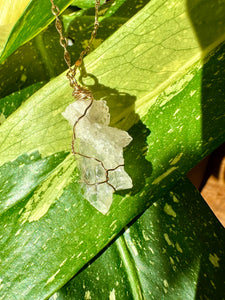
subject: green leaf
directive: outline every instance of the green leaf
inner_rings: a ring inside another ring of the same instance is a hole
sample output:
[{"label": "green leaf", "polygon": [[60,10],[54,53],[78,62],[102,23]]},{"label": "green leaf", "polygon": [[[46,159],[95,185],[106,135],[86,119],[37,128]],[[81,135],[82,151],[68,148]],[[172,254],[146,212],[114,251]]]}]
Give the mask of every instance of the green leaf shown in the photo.
[{"label": "green leaf", "polygon": [[[12,168],[16,174],[10,181],[8,177],[3,181],[2,196],[10,200],[10,205],[3,206],[1,220],[2,224],[8,224],[7,232],[3,226],[0,233],[1,238],[1,249],[4,253],[2,264],[2,285],[9,276],[14,284],[9,287],[5,286],[1,291],[1,297],[6,293],[11,295],[18,294],[22,298],[28,298],[34,295],[43,298],[52,293],[61,286],[87,262],[106,245],[129,220],[130,214],[136,215],[138,211],[143,210],[145,205],[136,201],[144,186],[135,183],[137,198],[133,195],[129,204],[133,204],[127,217],[123,214],[128,209],[123,204],[123,195],[117,195],[117,203],[121,202],[121,212],[124,216],[115,222],[116,209],[111,217],[106,217],[98,212],[83,198],[80,186],[74,158],[70,154],[66,159],[55,167],[49,161],[50,176],[43,177],[47,174],[38,174],[41,178],[38,183],[32,172],[38,173],[36,168],[27,166],[26,157],[20,157],[13,162]],[[25,185],[30,188],[31,192],[25,191],[18,194],[16,199],[11,197],[11,189],[12,183],[16,185],[15,189]],[[140,153],[140,149],[145,142],[142,134],[133,147],[135,151],[134,156]],[[142,166],[141,173],[147,172],[145,159],[141,157],[136,162],[137,166]],[[15,251],[26,253],[26,262],[21,262],[21,255],[15,260]],[[7,163],[1,167],[2,174],[5,174],[8,167]],[[17,163],[24,168],[24,172],[18,173]],[[17,271],[8,268],[8,264],[13,264]],[[20,285],[17,284],[17,274],[20,274]],[[34,281],[33,275],[35,271],[39,274]],[[38,163],[44,166],[44,162],[39,158]],[[34,191],[33,182],[39,184]],[[142,127],[138,127],[137,132],[143,131]],[[54,257],[50,267],[48,262]],[[103,233],[106,240],[101,237]],[[56,157],[55,165],[59,158]],[[62,251],[62,240],[64,250]],[[49,157],[54,158],[55,154]],[[65,156],[62,152],[61,157]],[[2,126],[8,122],[7,120]]]},{"label": "green leaf", "polygon": [[223,299],[224,295],[223,288],[225,281],[225,276],[223,271],[225,266],[225,253],[224,248],[225,234],[224,229],[199,193],[187,179],[179,180],[169,194],[149,208],[130,230],[125,233],[127,243],[136,267],[139,271],[139,276],[146,299],[152,299],[164,297],[168,299]]},{"label": "green leaf", "polygon": [[80,299],[88,299],[88,297],[106,299],[110,298],[115,299],[115,297],[119,299],[142,299],[142,291],[140,285],[139,280],[135,266],[123,236],[115,241],[110,247],[93,262],[91,263],[80,273],[65,286],[52,296],[49,300]]},{"label": "green leaf", "polygon": [[200,195],[186,178],[177,182],[176,187],[166,196],[153,205],[111,245],[84,269],[67,284],[50,298],[50,300],[83,299],[89,298],[94,299],[106,299],[110,298],[117,299],[186,299],[190,300],[199,299],[223,299],[224,294],[223,287],[225,283],[224,269],[225,265],[225,253],[224,249],[225,237],[224,229],[214,215]]},{"label": "green leaf", "polygon": [[[45,28],[54,18],[54,17],[51,11],[51,1],[42,0],[36,1],[32,0],[19,19],[16,23],[12,30],[10,34],[3,50],[0,58],[0,62],[2,62],[20,46],[27,42]],[[54,2],[59,8],[61,12],[66,9],[66,8],[73,0],[59,0]]]},{"label": "green leaf", "polygon": [[[72,5],[85,9],[86,8],[90,8],[95,6],[95,0],[73,0]],[[99,2],[102,4],[106,1],[102,0]]]},{"label": "green leaf", "polygon": [[0,102],[0,125],[16,110],[19,106],[35,92],[43,86],[44,84],[45,83],[41,82],[30,86],[20,91],[14,93],[1,99]]},{"label": "green leaf", "polygon": [[[7,174],[6,167],[20,159],[23,164],[34,152],[42,160],[57,154],[66,159],[60,161],[56,158],[55,165],[49,165],[49,175],[42,177],[37,188],[32,183],[31,169],[27,169],[27,176],[19,174],[18,182],[13,182],[15,188],[28,182],[31,187],[30,193],[20,194],[10,207],[4,206],[1,221],[6,227],[1,226],[1,250],[4,254],[2,261],[2,288],[0,292],[1,297],[18,295],[21,299],[46,298],[63,285],[102,249],[135,217],[174,186],[187,170],[224,140],[224,83],[214,89],[215,80],[223,82],[224,46],[219,47],[218,51],[213,51],[204,63],[200,61],[200,55],[206,56],[210,49],[215,49],[224,39],[224,5],[218,4],[212,7],[203,1],[197,2],[204,8],[194,7],[189,11],[192,16],[194,11],[213,12],[213,17],[205,20],[207,27],[216,27],[215,33],[207,39],[206,47],[203,52],[197,40],[187,10],[185,0],[172,3],[160,0],[151,2],[92,53],[85,61],[86,72],[90,75],[85,77],[85,70],[82,70],[80,80],[90,86],[96,99],[106,99],[111,109],[112,124],[129,129],[134,141],[125,151],[125,165],[134,185],[134,189],[115,194],[112,207],[108,214],[104,216],[94,209],[83,197],[77,172],[75,159],[69,155],[72,131],[70,127],[60,114],[73,100],[71,90],[64,74],[53,80],[37,92],[3,123],[0,128],[0,166]],[[215,105],[217,116],[207,120],[207,137],[202,135],[202,119],[201,106],[203,98],[204,117]],[[12,183],[6,180],[1,192],[10,191]],[[169,129],[177,130],[182,128],[180,132],[171,137]],[[208,98],[210,83],[213,97]],[[149,127],[151,134],[146,143],[149,131],[143,124]],[[213,70],[212,74],[204,74],[208,69]],[[158,116],[160,127],[155,125]],[[147,157],[150,162],[144,158],[148,149]],[[216,121],[216,131],[212,130]],[[189,135],[189,127],[194,128]],[[134,126],[140,116],[141,120]]]},{"label": "green leaf", "polygon": [[35,152],[30,155],[22,155],[12,162],[5,163],[0,170],[0,181],[1,199],[0,208],[1,214],[20,202],[22,199],[29,198],[34,190],[39,186],[39,184],[43,183],[46,179],[58,165],[61,162],[65,159],[66,155],[65,153],[59,153],[42,159],[38,152]]},{"label": "green leaf", "polygon": [[[223,59],[225,51],[225,44],[213,53],[208,62],[206,62],[203,68],[196,67],[193,73],[192,70],[185,75],[192,79],[186,82],[186,86],[180,92],[176,89],[178,84],[182,83],[182,79],[174,85],[165,90],[158,98],[156,104],[152,106],[148,114],[143,119],[145,124],[151,129],[152,133],[148,139],[149,145],[149,150],[147,159],[155,165],[161,165],[161,169],[155,169],[152,173],[159,171],[153,183],[162,185],[165,177],[179,168],[182,175],[190,170],[190,166],[193,162],[193,166],[220,145],[224,140],[225,117],[224,104],[224,99],[225,91],[222,85],[225,76],[224,71],[220,63]],[[167,149],[167,151],[160,151],[157,149]]]},{"label": "green leaf", "polygon": [[[99,20],[100,26],[96,37],[92,45],[92,49],[94,49],[98,46],[107,38],[111,35],[141,9],[149,0],[145,0],[141,2],[137,0],[131,1],[133,2],[123,0],[121,1],[115,1],[112,3],[107,3],[101,6],[99,10]],[[87,9],[85,10],[80,10],[68,15],[63,15],[63,23],[66,31],[66,35],[73,40],[74,46],[70,47],[70,52],[72,57],[79,57],[79,54],[88,43],[91,33],[93,29],[94,11],[93,9]],[[126,12],[124,15],[124,10]]]}]

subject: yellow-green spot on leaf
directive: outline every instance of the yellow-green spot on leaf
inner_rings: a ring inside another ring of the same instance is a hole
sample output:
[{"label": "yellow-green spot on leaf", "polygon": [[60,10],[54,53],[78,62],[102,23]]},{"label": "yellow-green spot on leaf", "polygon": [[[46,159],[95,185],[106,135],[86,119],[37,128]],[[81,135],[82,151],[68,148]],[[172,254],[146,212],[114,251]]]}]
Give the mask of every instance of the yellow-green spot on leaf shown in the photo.
[{"label": "yellow-green spot on leaf", "polygon": [[171,173],[179,167],[172,167],[158,177],[151,183],[153,184],[157,184],[163,180],[165,178]]},{"label": "yellow-green spot on leaf", "polygon": [[166,203],[164,207],[164,212],[169,215],[173,217],[176,217],[176,214],[171,205],[170,205]]},{"label": "yellow-green spot on leaf", "polygon": [[[97,38],[93,40],[92,46],[94,49],[98,47],[103,41],[102,39],[97,39]],[[86,40],[82,42],[82,47],[85,48],[88,46],[89,40]]]},{"label": "yellow-green spot on leaf", "polygon": [[24,82],[27,80],[27,76],[24,74],[22,74],[20,79],[23,83]]},{"label": "yellow-green spot on leaf", "polygon": [[177,197],[172,193],[170,193],[172,197],[173,201],[173,202],[178,203],[179,203],[179,201]]},{"label": "yellow-green spot on leaf", "polygon": [[215,283],[211,280],[210,281],[210,282],[214,289],[216,289]]},{"label": "yellow-green spot on leaf", "polygon": [[145,241],[151,240],[150,239],[145,230],[142,230],[142,234]]},{"label": "yellow-green spot on leaf", "polygon": [[163,282],[164,286],[167,287],[169,286],[168,281],[165,279]]},{"label": "yellow-green spot on leaf", "polygon": [[183,251],[178,243],[176,242],[175,246],[176,246],[177,251],[180,251],[178,252],[183,253]]},{"label": "yellow-green spot on leaf", "polygon": [[54,280],[56,276],[60,271],[60,269],[58,269],[54,275],[48,279],[48,280],[46,284],[46,285],[50,283]]},{"label": "yellow-green spot on leaf", "polygon": [[178,163],[183,155],[183,153],[180,153],[177,155],[176,156],[170,163],[170,165],[174,165]]},{"label": "yellow-green spot on leaf", "polygon": [[213,254],[210,253],[209,255],[209,259],[210,261],[213,265],[213,266],[218,268],[219,266],[219,261],[220,259],[215,253]]},{"label": "yellow-green spot on leaf", "polygon": [[170,262],[173,266],[175,263],[172,257],[169,257]]},{"label": "yellow-green spot on leaf", "polygon": [[169,246],[174,246],[173,242],[171,241],[167,233],[164,233],[164,237],[166,241]]},{"label": "yellow-green spot on leaf", "polygon": [[3,123],[6,119],[5,115],[3,113],[1,114],[0,115],[0,125],[3,124]]}]

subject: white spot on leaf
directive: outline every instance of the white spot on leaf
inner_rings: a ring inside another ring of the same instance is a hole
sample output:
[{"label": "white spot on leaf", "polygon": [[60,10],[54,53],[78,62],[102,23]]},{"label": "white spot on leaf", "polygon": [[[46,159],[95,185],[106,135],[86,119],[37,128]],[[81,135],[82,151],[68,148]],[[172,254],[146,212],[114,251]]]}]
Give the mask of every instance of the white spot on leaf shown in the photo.
[{"label": "white spot on leaf", "polygon": [[192,90],[190,93],[191,98],[196,92],[196,90]]},{"label": "white spot on leaf", "polygon": [[174,113],[173,116],[175,116],[180,110],[181,109],[177,109]]},{"label": "white spot on leaf", "polygon": [[110,290],[109,300],[116,300],[115,291],[115,290],[114,288],[111,292]]},{"label": "white spot on leaf", "polygon": [[61,268],[65,263],[67,261],[67,257],[60,265]]},{"label": "white spot on leaf", "polygon": [[60,269],[58,269],[54,275],[48,279],[48,280],[46,284],[46,285],[50,283],[54,280],[56,276],[60,271]]},{"label": "white spot on leaf", "polygon": [[18,236],[20,234],[21,230],[20,228],[15,234],[15,236]]},{"label": "white spot on leaf", "polygon": [[86,300],[90,300],[91,298],[91,294],[89,290],[85,292],[84,299]]}]

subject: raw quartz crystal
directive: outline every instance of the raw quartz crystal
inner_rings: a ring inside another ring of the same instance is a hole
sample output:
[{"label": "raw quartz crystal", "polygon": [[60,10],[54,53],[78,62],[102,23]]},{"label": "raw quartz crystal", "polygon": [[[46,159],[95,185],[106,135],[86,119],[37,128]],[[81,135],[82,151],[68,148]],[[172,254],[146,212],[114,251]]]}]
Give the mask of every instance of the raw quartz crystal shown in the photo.
[{"label": "raw quartz crystal", "polygon": [[[75,151],[81,153],[81,155],[76,154],[78,165],[81,175],[81,180],[84,190],[84,197],[98,210],[105,215],[111,207],[114,190],[132,189],[132,181],[128,174],[124,171],[124,166],[119,166],[124,164],[123,152],[123,148],[129,144],[132,139],[129,134],[125,131],[109,126],[110,120],[110,116],[108,107],[105,101],[101,100],[98,101],[94,100],[86,115],[79,120],[75,128],[76,136],[75,144],[74,145]],[[91,100],[78,100],[68,106],[62,115],[68,120],[72,127],[77,120],[84,112]],[[106,180],[106,168],[108,171],[109,179],[108,183],[100,183]],[[102,164],[94,159],[95,158],[102,162]],[[92,158],[82,157],[85,155]]]}]

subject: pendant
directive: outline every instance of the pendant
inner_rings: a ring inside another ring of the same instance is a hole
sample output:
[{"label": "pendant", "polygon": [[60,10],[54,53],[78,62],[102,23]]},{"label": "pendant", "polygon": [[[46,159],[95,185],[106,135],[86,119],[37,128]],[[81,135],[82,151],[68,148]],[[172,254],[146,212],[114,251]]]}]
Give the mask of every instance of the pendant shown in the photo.
[{"label": "pendant", "polygon": [[131,136],[125,131],[109,126],[110,118],[109,109],[105,101],[101,100],[96,101],[92,98],[84,100],[78,100],[69,105],[62,114],[70,123],[74,130],[74,138],[72,144],[72,150],[77,160],[81,178],[81,182],[84,192],[84,197],[99,211],[103,214],[107,213],[112,203],[113,197],[113,193],[117,190],[132,189],[132,181],[130,177],[124,169],[123,148],[127,146],[132,140]]}]

